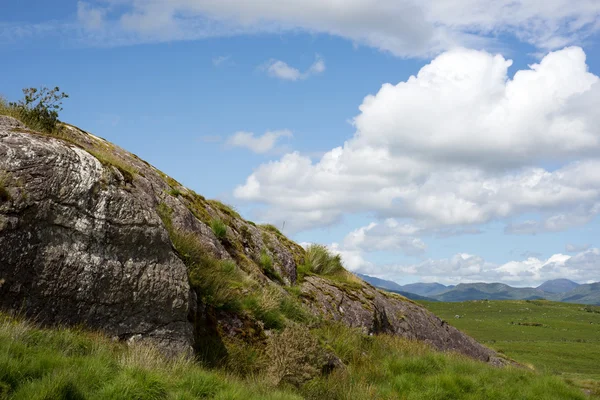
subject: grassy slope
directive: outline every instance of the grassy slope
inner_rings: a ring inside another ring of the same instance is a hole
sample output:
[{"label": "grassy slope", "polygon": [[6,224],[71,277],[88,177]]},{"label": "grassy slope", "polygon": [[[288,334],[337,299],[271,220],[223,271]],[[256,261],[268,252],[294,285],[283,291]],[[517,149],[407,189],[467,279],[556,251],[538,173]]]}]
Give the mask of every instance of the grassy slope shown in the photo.
[{"label": "grassy slope", "polygon": [[518,369],[498,369],[458,356],[434,352],[422,344],[388,336],[370,337],[339,325],[328,325],[313,332],[324,346],[337,354],[349,367],[345,370],[338,370],[327,377],[316,378],[298,388],[284,387],[276,390],[269,386],[268,377],[260,374],[241,378],[221,371],[205,369],[195,362],[184,360],[166,362],[153,350],[139,345],[131,347],[112,342],[100,335],[69,329],[41,329],[3,316],[0,325],[0,399],[135,399],[139,400],[212,398],[217,399],[362,399],[536,399],[586,399],[581,391],[566,384],[558,378]]},{"label": "grassy slope", "polygon": [[[558,374],[577,381],[585,386],[595,387],[596,392],[600,395],[600,307],[587,307],[590,311],[595,309],[599,312],[588,312],[586,306],[537,300],[535,301],[474,301],[458,303],[422,302],[428,309],[481,342],[520,362],[533,365],[538,371],[554,374]],[[518,325],[523,324],[542,324],[542,326]]]}]

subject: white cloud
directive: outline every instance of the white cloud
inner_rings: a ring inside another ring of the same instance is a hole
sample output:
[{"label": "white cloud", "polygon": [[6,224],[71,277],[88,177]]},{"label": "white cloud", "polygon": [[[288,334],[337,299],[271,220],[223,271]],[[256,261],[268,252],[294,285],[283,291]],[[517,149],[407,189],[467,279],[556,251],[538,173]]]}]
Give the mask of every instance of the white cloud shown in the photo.
[{"label": "white cloud", "polygon": [[513,35],[542,49],[558,48],[579,42],[599,30],[600,3],[595,0],[548,0],[542,1],[520,0],[382,0],[374,2],[367,0],[296,0],[280,1],[270,0],[258,1],[230,0],[172,0],[167,2],[128,0],[106,0],[100,3],[80,2],[89,12],[96,11],[99,15],[110,10],[111,26],[105,27],[108,34],[125,36],[127,41],[141,42],[196,39],[205,37],[267,32],[278,33],[302,30],[313,33],[322,33],[346,38],[356,43],[374,47],[401,56],[426,55],[457,46],[480,46],[503,34]]},{"label": "white cloud", "polygon": [[79,23],[86,29],[97,30],[101,29],[104,25],[105,18],[107,10],[102,8],[95,8],[86,2],[78,1],[77,4],[77,18]]},{"label": "white cloud", "polygon": [[517,261],[512,261],[502,264],[488,262],[480,256],[464,253],[460,253],[446,259],[429,259],[416,264],[404,265],[387,265],[377,266],[363,259],[361,254],[352,254],[348,262],[344,250],[333,246],[342,257],[345,264],[351,271],[363,273],[394,281],[404,281],[408,277],[413,280],[449,284],[480,282],[500,282],[518,286],[537,286],[547,280],[565,278],[580,282],[598,281],[597,269],[600,262],[600,249],[594,248],[581,252],[573,256],[558,254],[553,255],[547,259],[532,257]]},{"label": "white cloud", "polygon": [[280,60],[271,60],[261,67],[263,69],[267,72],[269,76],[280,79],[294,81],[306,79],[324,72],[326,68],[324,61],[321,57],[317,56],[317,59],[304,73],[297,69]]},{"label": "white cloud", "polygon": [[351,232],[345,237],[343,245],[345,249],[359,250],[367,252],[380,251],[399,251],[411,255],[424,253],[426,249],[425,243],[415,235],[419,233],[420,229],[413,225],[399,223],[395,220],[390,218],[380,223],[372,223],[367,226],[359,228]]},{"label": "white cloud", "polygon": [[254,133],[241,131],[234,134],[228,138],[226,144],[230,146],[246,148],[256,153],[263,154],[275,149],[278,140],[282,138],[289,138],[293,136],[292,132],[288,130],[280,130],[276,131],[268,131],[261,136],[255,136]]},{"label": "white cloud", "polygon": [[[596,158],[600,152],[600,117],[597,111],[600,100],[600,78],[588,72],[583,51],[579,48],[567,48],[550,54],[528,69],[519,71],[509,80],[507,68],[512,63],[501,56],[473,50],[458,49],[442,54],[406,81],[395,85],[385,84],[377,94],[365,98],[355,119],[356,134],[342,146],[332,149],[316,162],[298,153],[285,154],[280,160],[261,165],[234,192],[236,198],[270,204],[270,212],[286,220],[291,230],[309,227],[305,213],[321,216],[313,220],[317,226],[339,220],[344,213],[375,212],[381,217],[408,218],[424,229],[456,228],[536,212],[547,215],[542,225],[549,230],[559,230],[588,221],[597,214],[600,200],[600,161]],[[562,166],[550,172],[541,166],[549,160]]]}]

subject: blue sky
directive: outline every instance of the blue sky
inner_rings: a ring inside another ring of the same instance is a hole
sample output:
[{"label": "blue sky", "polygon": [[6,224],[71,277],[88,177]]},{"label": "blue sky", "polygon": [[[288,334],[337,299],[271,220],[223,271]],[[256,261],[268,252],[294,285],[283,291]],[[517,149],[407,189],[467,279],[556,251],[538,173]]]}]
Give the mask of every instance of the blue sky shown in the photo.
[{"label": "blue sky", "polygon": [[600,3],[592,0],[572,4],[566,0],[536,1],[481,0],[441,1],[300,1],[182,0],[27,1],[0,4],[0,74],[3,78],[0,92],[9,99],[19,99],[21,88],[41,85],[58,86],[70,94],[60,118],[109,140],[142,157],[197,192],[232,204],[248,219],[276,224],[298,242],[320,242],[341,253],[349,269],[405,283],[423,280],[444,282],[501,281],[518,286],[535,285],[547,279],[564,277],[583,282],[600,280],[600,223],[600,122],[596,111],[600,101]]}]

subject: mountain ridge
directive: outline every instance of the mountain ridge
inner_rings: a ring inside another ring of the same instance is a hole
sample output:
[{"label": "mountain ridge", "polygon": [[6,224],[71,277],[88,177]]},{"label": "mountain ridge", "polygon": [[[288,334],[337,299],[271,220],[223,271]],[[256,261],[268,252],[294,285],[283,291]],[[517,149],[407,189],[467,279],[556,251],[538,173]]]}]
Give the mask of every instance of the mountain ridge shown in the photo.
[{"label": "mountain ridge", "polygon": [[[483,282],[473,283],[461,283],[455,286],[448,286],[437,283],[416,283],[404,285],[400,285],[396,282],[384,280],[366,275],[359,275],[372,284],[385,290],[389,287],[394,287],[393,291],[404,292],[406,297],[410,297],[411,293],[418,296],[423,296],[436,301],[443,301],[456,302],[474,300],[528,300],[545,299],[555,301],[596,305],[600,305],[600,282],[589,284],[579,284],[567,279],[556,279],[547,281],[536,287],[514,287],[501,283],[487,283]],[[381,282],[386,286],[379,286],[374,282]]]}]

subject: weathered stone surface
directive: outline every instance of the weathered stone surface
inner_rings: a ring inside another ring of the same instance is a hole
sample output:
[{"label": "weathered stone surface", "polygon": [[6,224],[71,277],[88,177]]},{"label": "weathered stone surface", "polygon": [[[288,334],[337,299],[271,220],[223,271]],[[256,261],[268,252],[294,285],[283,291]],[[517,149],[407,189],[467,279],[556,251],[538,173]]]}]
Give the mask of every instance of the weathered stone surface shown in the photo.
[{"label": "weathered stone surface", "polygon": [[479,343],[437,317],[426,309],[401,296],[383,292],[365,283],[358,289],[355,284],[336,283],[316,276],[312,276],[307,278],[302,285],[302,295],[305,300],[305,304],[315,313],[335,321],[339,321],[351,327],[361,328],[368,334],[386,333],[426,342],[438,349],[444,351],[455,351],[476,359],[498,365],[502,365],[506,363],[504,359],[498,357],[497,353]]},{"label": "weathered stone surface", "polygon": [[190,290],[185,267],[173,251],[169,237],[156,211],[157,198],[140,182],[128,186],[119,181],[119,175],[82,149],[53,138],[10,130],[15,124],[1,123],[0,128],[0,167],[11,195],[10,200],[0,203],[0,302],[2,308],[23,312],[43,323],[85,324],[123,339],[138,335],[152,339],[174,351],[184,351],[191,346],[192,330],[188,317]]}]

